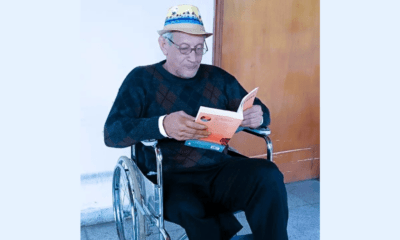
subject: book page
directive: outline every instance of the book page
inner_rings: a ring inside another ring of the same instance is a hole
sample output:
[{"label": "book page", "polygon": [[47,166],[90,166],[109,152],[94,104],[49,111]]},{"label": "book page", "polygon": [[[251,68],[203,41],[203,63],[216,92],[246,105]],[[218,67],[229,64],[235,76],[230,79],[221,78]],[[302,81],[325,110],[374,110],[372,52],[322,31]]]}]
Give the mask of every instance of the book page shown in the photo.
[{"label": "book page", "polygon": [[237,111],[238,113],[242,112],[241,113],[247,109],[252,107],[254,102],[254,100],[258,91],[259,87],[257,87],[254,89],[243,98],[241,102]]},{"label": "book page", "polygon": [[227,110],[224,110],[212,108],[201,106],[197,114],[196,119],[198,119],[199,115],[202,114],[210,114],[217,115],[234,118],[242,119],[242,116],[236,112],[231,111]]},{"label": "book page", "polygon": [[[223,145],[227,145],[228,142],[232,137],[241,123],[243,119],[234,117],[240,115],[234,112],[229,113],[225,113],[225,116],[224,116],[219,114],[211,113],[210,108],[201,107],[196,118],[195,122],[205,125],[209,128],[206,130],[212,133],[208,137],[199,139],[199,140],[211,142]],[[225,112],[230,112],[228,111],[221,110]],[[226,116],[227,115],[232,115],[230,116]]]}]

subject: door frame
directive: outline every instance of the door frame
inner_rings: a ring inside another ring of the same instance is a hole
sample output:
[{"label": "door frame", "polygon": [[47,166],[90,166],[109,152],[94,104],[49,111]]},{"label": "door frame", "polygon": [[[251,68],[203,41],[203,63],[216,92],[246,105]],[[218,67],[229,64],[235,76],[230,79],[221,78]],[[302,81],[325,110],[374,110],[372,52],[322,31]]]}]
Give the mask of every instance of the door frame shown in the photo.
[{"label": "door frame", "polygon": [[215,0],[214,3],[214,7],[215,11],[214,18],[213,40],[213,50],[212,63],[213,65],[218,67],[222,67],[222,42],[223,28],[224,6],[224,0]]}]

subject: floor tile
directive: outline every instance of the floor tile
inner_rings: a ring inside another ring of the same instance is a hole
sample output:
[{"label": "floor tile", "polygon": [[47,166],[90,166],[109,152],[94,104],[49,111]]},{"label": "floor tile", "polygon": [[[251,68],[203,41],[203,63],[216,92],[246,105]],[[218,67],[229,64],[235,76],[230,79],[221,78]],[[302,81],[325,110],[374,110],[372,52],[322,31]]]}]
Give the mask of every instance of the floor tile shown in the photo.
[{"label": "floor tile", "polygon": [[87,240],[100,240],[98,239],[105,240],[119,240],[116,229],[115,222],[110,222],[112,223],[101,224],[85,227],[86,232],[88,237]]},{"label": "floor tile", "polygon": [[308,205],[311,204],[307,202],[301,198],[290,192],[287,192],[288,205],[289,209],[290,209],[302,206]]},{"label": "floor tile", "polygon": [[311,204],[310,206],[315,208],[319,210],[317,211],[320,212],[320,203],[314,203],[316,204]]},{"label": "floor tile", "polygon": [[81,236],[80,239],[83,240],[88,240],[86,230],[85,228],[81,228],[80,235]]},{"label": "floor tile", "polygon": [[307,181],[303,181],[292,183],[286,184],[286,187],[288,194],[294,195],[304,201],[311,204],[318,203],[320,200],[320,182],[317,180],[305,180]]},{"label": "floor tile", "polygon": [[300,207],[294,208],[289,210],[289,216],[288,229],[289,239],[300,240],[318,240],[320,231],[320,221],[319,208],[313,205],[308,205]]}]

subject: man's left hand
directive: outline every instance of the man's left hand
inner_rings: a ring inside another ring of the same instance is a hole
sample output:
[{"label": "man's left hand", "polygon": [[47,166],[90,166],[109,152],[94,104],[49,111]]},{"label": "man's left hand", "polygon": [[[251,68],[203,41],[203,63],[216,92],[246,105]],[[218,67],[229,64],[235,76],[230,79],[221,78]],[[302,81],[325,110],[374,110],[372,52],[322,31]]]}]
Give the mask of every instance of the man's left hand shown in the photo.
[{"label": "man's left hand", "polygon": [[262,122],[263,116],[263,114],[262,109],[260,105],[253,105],[252,107],[248,109],[243,112],[243,120],[240,126],[245,127],[256,128],[260,126]]}]

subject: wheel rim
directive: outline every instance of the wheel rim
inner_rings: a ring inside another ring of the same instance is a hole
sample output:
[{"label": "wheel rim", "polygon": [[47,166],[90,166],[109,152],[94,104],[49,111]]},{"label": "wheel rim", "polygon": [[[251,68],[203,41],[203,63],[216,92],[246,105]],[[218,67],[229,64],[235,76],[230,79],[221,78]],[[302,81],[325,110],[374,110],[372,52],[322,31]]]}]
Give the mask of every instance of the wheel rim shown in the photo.
[{"label": "wheel rim", "polygon": [[129,179],[126,172],[128,171],[123,165],[118,164],[114,171],[113,184],[113,201],[114,215],[116,223],[117,231],[120,240],[136,240],[138,235],[138,230],[135,224],[137,221],[137,211],[133,199],[133,192],[131,188],[129,183]]}]

